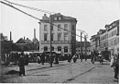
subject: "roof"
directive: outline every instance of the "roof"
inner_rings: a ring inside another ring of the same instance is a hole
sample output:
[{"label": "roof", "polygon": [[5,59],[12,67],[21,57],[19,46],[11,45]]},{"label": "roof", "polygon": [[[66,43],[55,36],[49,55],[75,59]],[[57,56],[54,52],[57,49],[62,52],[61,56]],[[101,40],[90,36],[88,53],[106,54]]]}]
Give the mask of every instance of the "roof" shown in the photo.
[{"label": "roof", "polygon": [[[48,17],[45,15],[43,16],[44,18],[41,19],[41,21],[43,21],[44,22],[45,21],[45,22],[49,22],[49,19],[48,18],[52,17],[52,20],[53,22],[58,22],[58,21],[61,22],[61,21],[72,21],[72,22],[77,22],[76,18],[73,17],[70,17],[70,16],[64,16],[64,15],[62,15],[61,13],[57,13],[50,16],[50,17]],[[58,20],[58,19],[57,20],[54,20],[54,17],[61,17],[61,20]],[[46,18],[45,17],[46,17]]]},{"label": "roof", "polygon": [[25,43],[25,40],[22,38],[21,38],[15,43]]},{"label": "roof", "polygon": [[120,28],[119,27],[119,20],[117,20],[113,22],[109,25],[109,27],[108,31],[116,27]]},{"label": "roof", "polygon": [[21,38],[15,43],[32,43],[32,42],[28,37],[26,40],[22,38]]}]

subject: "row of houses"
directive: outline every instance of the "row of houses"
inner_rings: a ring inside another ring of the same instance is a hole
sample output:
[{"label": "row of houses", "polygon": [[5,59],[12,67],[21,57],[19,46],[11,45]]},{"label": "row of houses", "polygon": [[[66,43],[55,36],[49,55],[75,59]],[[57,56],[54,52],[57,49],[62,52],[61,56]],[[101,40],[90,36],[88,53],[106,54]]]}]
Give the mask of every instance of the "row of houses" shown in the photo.
[{"label": "row of houses", "polygon": [[119,52],[119,22],[120,20],[115,20],[117,21],[113,21],[112,23],[105,25],[105,29],[101,29],[97,32],[98,33],[92,36],[91,37],[90,41],[91,45],[91,50],[94,51],[92,50],[102,51],[106,48],[108,48],[109,51],[114,51],[116,53],[118,50]]}]

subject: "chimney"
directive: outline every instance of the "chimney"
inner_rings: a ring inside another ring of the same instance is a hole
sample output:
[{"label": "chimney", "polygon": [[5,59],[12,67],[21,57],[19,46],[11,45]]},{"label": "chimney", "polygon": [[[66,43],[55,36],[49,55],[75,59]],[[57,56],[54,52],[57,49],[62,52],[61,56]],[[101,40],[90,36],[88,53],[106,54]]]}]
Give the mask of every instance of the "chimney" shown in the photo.
[{"label": "chimney", "polygon": [[108,30],[109,29],[109,25],[105,25],[106,30]]},{"label": "chimney", "polygon": [[34,38],[36,38],[36,29],[34,27]]},{"label": "chimney", "polygon": [[12,34],[10,30],[10,41],[12,41]]},{"label": "chimney", "polygon": [[24,39],[25,41],[25,37],[24,35]]},{"label": "chimney", "polygon": [[49,20],[49,19],[45,13],[44,16],[41,18],[44,20]]}]

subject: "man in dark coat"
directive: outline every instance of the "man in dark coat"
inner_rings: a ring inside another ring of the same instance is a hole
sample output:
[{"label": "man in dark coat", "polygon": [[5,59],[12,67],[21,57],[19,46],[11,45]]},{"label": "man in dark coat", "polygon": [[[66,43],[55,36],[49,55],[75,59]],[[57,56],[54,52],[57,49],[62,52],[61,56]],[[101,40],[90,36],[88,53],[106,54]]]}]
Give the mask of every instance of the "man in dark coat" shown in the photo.
[{"label": "man in dark coat", "polygon": [[82,52],[80,55],[81,63],[84,57]]},{"label": "man in dark coat", "polygon": [[41,56],[41,62],[43,66],[45,62],[45,52],[43,52]]},{"label": "man in dark coat", "polygon": [[21,52],[20,57],[18,61],[19,70],[19,74],[21,77],[22,73],[25,77],[25,62],[24,57],[24,53],[22,53]]}]

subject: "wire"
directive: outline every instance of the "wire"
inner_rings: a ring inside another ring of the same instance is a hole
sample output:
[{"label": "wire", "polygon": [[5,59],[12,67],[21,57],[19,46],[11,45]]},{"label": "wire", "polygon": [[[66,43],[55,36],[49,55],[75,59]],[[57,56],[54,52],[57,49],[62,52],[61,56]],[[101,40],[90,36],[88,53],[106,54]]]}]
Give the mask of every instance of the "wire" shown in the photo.
[{"label": "wire", "polygon": [[[15,9],[31,17],[35,19],[40,21],[40,19],[30,14],[25,12],[26,11],[23,11],[12,5],[9,5],[12,4],[12,3],[6,0],[3,0],[8,2],[11,3],[9,4],[2,1],[0,1],[2,3]],[[70,35],[75,36],[82,37],[76,34],[73,34],[75,33],[70,31],[63,29],[65,28],[59,28],[61,29],[68,32],[73,33]],[[56,26],[58,29],[58,26],[52,23],[53,26]],[[52,24],[49,22],[45,22],[50,24]],[[82,38],[84,38],[83,36]]]},{"label": "wire", "polygon": [[53,14],[55,12],[51,12],[49,11],[36,8],[27,6],[25,5],[20,4],[11,2],[7,0],[3,0],[5,1],[11,4],[12,4],[26,8],[30,8],[28,9],[39,11],[50,14]]},{"label": "wire", "polygon": [[[5,1],[11,4],[12,4],[23,7],[28,8],[34,10],[43,12],[47,13],[51,15],[52,13],[54,13],[49,11],[36,8],[27,6],[20,4],[11,2],[7,0],[3,0]],[[87,34],[85,31],[81,30],[82,31]],[[80,38],[80,36],[76,34],[76,36],[79,36]],[[65,29],[61,28],[62,29],[64,30]],[[67,32],[72,32],[70,31],[69,31]],[[55,24],[54,26],[56,26]],[[84,38],[83,36],[82,38]]]},{"label": "wire", "polygon": [[2,1],[0,1],[0,2],[4,4],[17,10],[33,18],[40,21],[40,19],[28,13],[26,13],[26,12],[19,9],[18,8],[11,5]]}]

